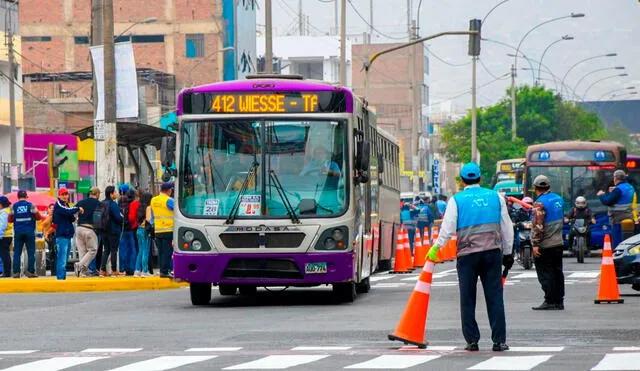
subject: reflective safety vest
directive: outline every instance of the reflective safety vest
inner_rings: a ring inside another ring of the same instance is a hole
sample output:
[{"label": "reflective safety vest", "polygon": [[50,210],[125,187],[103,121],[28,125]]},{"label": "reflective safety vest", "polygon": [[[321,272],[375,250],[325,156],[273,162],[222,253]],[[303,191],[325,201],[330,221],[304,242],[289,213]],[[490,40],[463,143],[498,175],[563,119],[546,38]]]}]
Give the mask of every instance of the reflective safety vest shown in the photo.
[{"label": "reflective safety vest", "polygon": [[[3,237],[13,237],[13,223],[11,223],[7,221],[7,224]],[[0,210],[0,212],[7,214],[7,218],[10,213],[10,209],[8,206],[7,208]]]},{"label": "reflective safety vest", "polygon": [[401,222],[401,223],[408,227],[411,227],[415,226],[415,221],[411,216],[411,210],[403,209],[402,208],[400,216]]},{"label": "reflective safety vest", "polygon": [[501,206],[499,196],[497,192],[477,186],[471,186],[454,196],[458,212],[456,232],[458,237],[457,248],[457,256],[463,256],[468,254],[496,249],[502,249],[502,238],[500,226],[501,216]]},{"label": "reflective safety vest", "polygon": [[612,219],[612,223],[619,223],[626,219],[633,219],[632,204],[634,199],[635,191],[632,185],[626,182],[623,182],[618,184],[615,188],[621,192],[621,196],[614,206],[609,207],[609,214]]},{"label": "reflective safety vest", "polygon": [[563,229],[563,224],[564,200],[558,195],[552,192],[548,192],[541,195],[537,198],[536,202],[542,203],[545,209],[544,232],[543,237],[540,243],[540,248],[546,248],[555,247],[563,245],[562,233]]},{"label": "reflective safety vest", "polygon": [[156,234],[161,233],[169,233],[173,232],[174,222],[174,212],[167,207],[167,202],[170,198],[169,196],[161,192],[159,195],[152,198],[151,203],[151,208],[153,213],[154,225],[154,231]]},{"label": "reflective safety vest", "polygon": [[33,204],[25,200],[20,200],[12,205],[12,210],[14,217],[14,233],[35,233],[36,225],[36,220],[32,212],[33,208]]}]

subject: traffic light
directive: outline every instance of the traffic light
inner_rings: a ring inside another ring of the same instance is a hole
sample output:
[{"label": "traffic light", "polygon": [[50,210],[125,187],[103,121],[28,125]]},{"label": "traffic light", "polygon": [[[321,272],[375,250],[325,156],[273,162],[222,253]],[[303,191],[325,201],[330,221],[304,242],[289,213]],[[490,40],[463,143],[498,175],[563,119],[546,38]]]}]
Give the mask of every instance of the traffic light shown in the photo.
[{"label": "traffic light", "polygon": [[477,33],[469,35],[468,55],[472,56],[480,56],[481,27],[482,20],[478,19],[471,19],[470,22],[469,31],[477,31]]},{"label": "traffic light", "polygon": [[57,145],[49,142],[48,149],[48,155],[49,177],[53,180],[59,176],[59,168],[68,160],[68,156],[63,156],[63,152],[65,152],[68,147],[67,145]]}]

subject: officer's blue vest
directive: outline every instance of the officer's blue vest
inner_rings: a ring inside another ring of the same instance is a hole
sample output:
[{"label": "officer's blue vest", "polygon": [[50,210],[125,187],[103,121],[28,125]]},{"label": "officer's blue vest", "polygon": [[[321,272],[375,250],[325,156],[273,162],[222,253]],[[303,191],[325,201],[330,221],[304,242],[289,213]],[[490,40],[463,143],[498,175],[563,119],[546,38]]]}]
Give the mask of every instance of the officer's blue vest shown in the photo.
[{"label": "officer's blue vest", "polygon": [[617,211],[622,211],[631,210],[631,206],[633,201],[633,197],[635,193],[633,186],[626,182],[617,184],[616,188],[620,190],[621,194],[620,198],[612,208]]},{"label": "officer's blue vest", "polygon": [[415,225],[415,221],[411,218],[411,210],[407,210],[403,209],[400,214],[401,222],[402,223],[408,226],[412,226]]},{"label": "officer's blue vest", "polygon": [[36,226],[36,221],[32,213],[33,204],[25,200],[20,200],[12,205],[14,218],[14,233],[34,233]]},{"label": "officer's blue vest", "polygon": [[544,223],[544,234],[540,246],[542,248],[559,246],[563,244],[562,236],[564,211],[564,201],[560,196],[554,193],[549,192],[539,196],[536,201],[543,204],[546,213]]},{"label": "officer's blue vest", "polygon": [[502,242],[500,230],[501,212],[501,206],[498,194],[494,191],[479,187],[469,187],[454,196],[456,203],[458,212],[457,223],[458,247],[458,256],[465,255],[476,252],[491,250],[497,248],[502,248]]},{"label": "officer's blue vest", "polygon": [[425,224],[429,223],[430,220],[429,215],[430,210],[429,210],[427,205],[422,205],[421,204],[420,209],[418,216],[418,223]]}]

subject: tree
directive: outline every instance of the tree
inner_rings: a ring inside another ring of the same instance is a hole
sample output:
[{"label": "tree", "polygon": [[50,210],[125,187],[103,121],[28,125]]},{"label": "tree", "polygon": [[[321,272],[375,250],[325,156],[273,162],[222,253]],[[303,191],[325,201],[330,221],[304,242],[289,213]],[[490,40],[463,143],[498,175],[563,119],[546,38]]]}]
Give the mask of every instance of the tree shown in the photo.
[{"label": "tree", "polygon": [[[481,155],[481,167],[484,185],[489,185],[495,172],[496,161],[504,159],[524,157],[528,145],[561,140],[589,140],[610,138],[597,114],[585,110],[581,107],[565,101],[559,96],[541,86],[523,86],[518,88],[516,93],[517,111],[517,137],[515,141],[511,141],[511,99],[504,98],[492,106],[479,108],[477,114],[478,149]],[[449,160],[462,163],[470,161],[470,147],[471,117],[469,112],[466,117],[443,128],[442,139],[445,154]]]}]

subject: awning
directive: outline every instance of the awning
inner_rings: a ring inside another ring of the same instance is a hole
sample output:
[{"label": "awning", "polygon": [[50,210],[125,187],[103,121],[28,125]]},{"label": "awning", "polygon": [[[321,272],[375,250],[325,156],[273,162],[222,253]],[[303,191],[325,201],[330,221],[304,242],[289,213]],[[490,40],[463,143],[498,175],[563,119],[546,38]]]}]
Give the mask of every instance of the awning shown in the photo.
[{"label": "awning", "polygon": [[[168,136],[175,136],[175,134],[161,128],[144,124],[129,122],[117,122],[117,142],[119,146],[128,146],[134,148],[141,148],[147,145],[151,145],[157,148],[160,148],[162,138]],[[92,139],[94,134],[94,127],[90,126],[75,132],[71,134],[78,136],[81,140],[88,139]]]}]

